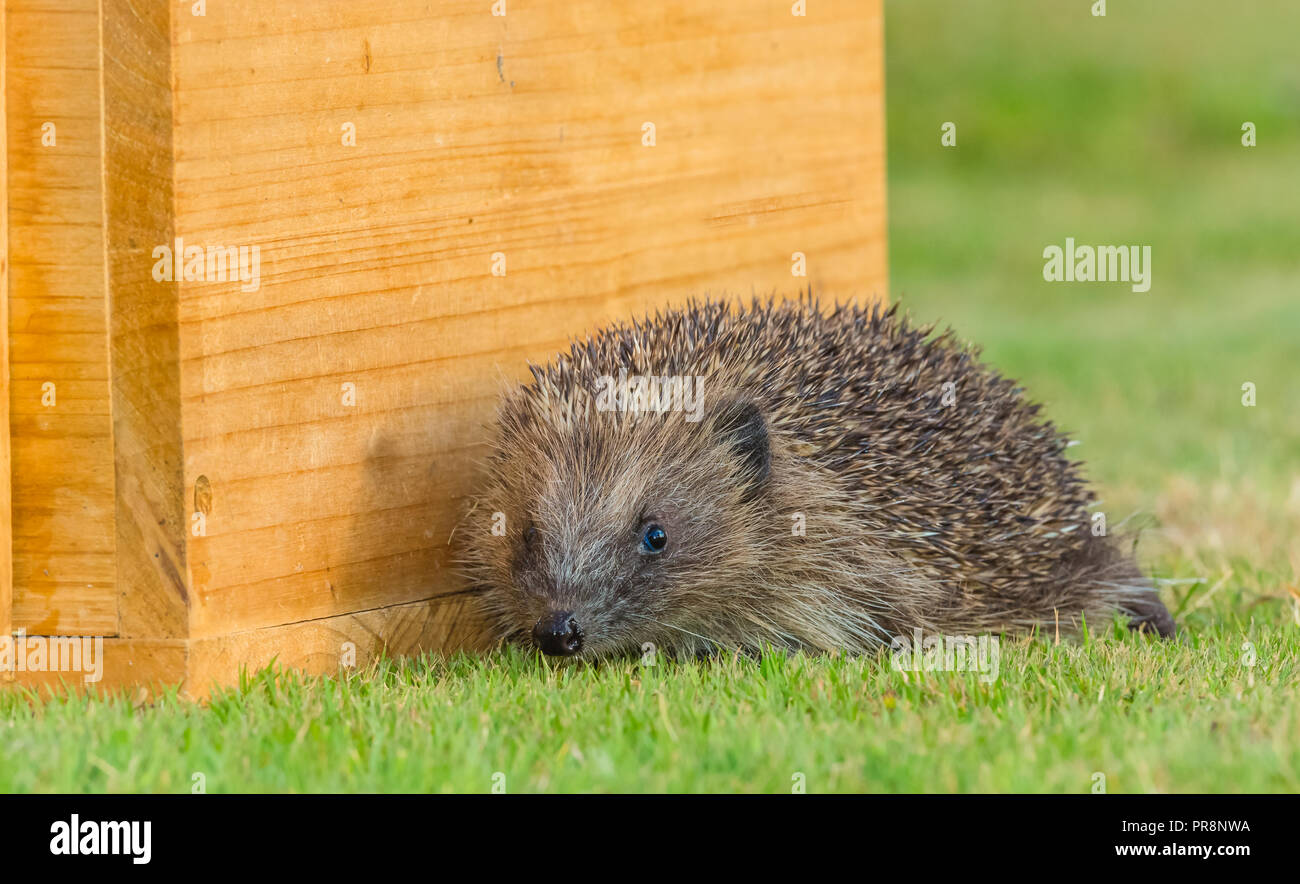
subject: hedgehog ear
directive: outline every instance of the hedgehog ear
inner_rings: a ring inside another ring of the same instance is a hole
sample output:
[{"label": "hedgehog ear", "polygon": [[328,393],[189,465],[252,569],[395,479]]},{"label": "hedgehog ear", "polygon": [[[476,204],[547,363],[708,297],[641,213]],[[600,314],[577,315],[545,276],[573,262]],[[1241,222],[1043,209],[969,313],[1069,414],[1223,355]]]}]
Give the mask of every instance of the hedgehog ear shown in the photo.
[{"label": "hedgehog ear", "polygon": [[724,403],[713,429],[720,442],[730,446],[742,461],[751,493],[756,492],[769,476],[771,464],[770,441],[766,422],[757,404],[747,399],[734,399]]}]

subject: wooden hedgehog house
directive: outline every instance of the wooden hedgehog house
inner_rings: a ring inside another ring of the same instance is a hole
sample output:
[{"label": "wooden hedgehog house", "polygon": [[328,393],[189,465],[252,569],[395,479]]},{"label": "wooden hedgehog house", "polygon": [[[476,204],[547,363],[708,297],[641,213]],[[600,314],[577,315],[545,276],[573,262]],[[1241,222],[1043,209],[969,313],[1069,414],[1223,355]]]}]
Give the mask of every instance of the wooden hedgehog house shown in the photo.
[{"label": "wooden hedgehog house", "polygon": [[[499,390],[578,335],[609,321],[707,292],[792,294],[809,284],[826,298],[880,297],[885,289],[882,15],[879,0],[657,2],[642,0],[183,0],[8,0],[3,9],[4,208],[0,354],[0,635],[53,643],[52,637],[102,638],[102,687],[183,682],[192,696],[272,661],[321,673],[377,654],[453,648],[474,642],[474,612],[450,565],[449,538],[465,506]],[[12,654],[0,682],[81,685],[82,673],[16,665]]]}]

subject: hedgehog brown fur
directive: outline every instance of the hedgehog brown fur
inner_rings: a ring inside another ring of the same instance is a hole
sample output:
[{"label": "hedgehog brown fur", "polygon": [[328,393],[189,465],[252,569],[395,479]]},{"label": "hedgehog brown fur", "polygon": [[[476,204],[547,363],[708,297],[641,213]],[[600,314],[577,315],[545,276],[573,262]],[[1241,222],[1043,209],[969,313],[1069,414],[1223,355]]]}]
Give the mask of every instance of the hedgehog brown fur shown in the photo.
[{"label": "hedgehog brown fur", "polygon": [[[914,327],[893,308],[837,306],[827,314],[811,296],[784,303],[705,301],[606,329],[533,372],[533,381],[503,398],[495,444],[461,558],[495,637],[535,642],[549,653],[601,656],[632,651],[646,642],[684,654],[726,647],[869,651],[916,629],[953,634],[1077,626],[1122,612],[1166,636],[1174,623],[1128,554],[1089,529],[1093,496],[1065,451],[1068,442],[1011,381],[979,361],[977,351],[927,327]],[[629,376],[700,377],[701,420],[682,410],[601,410],[601,389],[622,370]]]}]

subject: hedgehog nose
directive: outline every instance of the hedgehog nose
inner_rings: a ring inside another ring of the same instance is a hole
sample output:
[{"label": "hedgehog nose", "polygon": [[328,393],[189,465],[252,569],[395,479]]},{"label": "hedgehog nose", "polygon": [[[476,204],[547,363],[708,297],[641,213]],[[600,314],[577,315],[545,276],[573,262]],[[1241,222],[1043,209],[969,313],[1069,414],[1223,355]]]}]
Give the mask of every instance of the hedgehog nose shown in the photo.
[{"label": "hedgehog nose", "polygon": [[572,656],[582,648],[583,642],[582,632],[572,612],[551,612],[542,617],[533,628],[532,633],[537,644],[544,653],[551,656]]}]

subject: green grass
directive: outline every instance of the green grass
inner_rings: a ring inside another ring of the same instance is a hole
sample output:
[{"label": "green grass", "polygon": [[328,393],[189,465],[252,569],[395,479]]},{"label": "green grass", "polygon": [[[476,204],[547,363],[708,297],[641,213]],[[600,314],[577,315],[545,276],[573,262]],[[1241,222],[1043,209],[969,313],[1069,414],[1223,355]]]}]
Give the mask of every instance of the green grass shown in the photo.
[{"label": "green grass", "polygon": [[[0,790],[189,790],[194,773],[203,774],[207,791],[489,791],[499,771],[507,791],[700,791],[789,792],[798,772],[809,791],[999,790],[1087,792],[1100,771],[1110,792],[1161,790],[1295,790],[1300,788],[1300,708],[1289,689],[1300,670],[1295,644],[1263,624],[1217,622],[1175,646],[1111,631],[1083,642],[1019,641],[1002,643],[998,679],[986,684],[975,674],[896,672],[885,659],[740,658],[701,663],[556,668],[517,651],[485,661],[462,657],[388,662],[338,681],[264,672],[213,698],[207,710],[169,697],[137,710],[127,698],[26,703],[18,696],[0,700],[5,730]],[[1242,641],[1255,643],[1254,666],[1247,665]]]},{"label": "green grass", "polygon": [[[1300,384],[1300,267],[1295,206],[1300,205],[1300,78],[1293,58],[1300,11],[1290,0],[1237,4],[1206,0],[1111,3],[1106,19],[1091,18],[1088,2],[893,0],[887,3],[891,289],[916,317],[950,323],[1002,369],[1018,377],[1077,440],[1113,523],[1133,513],[1147,526],[1139,552],[1153,574],[1175,580],[1164,591],[1184,630],[1177,642],[1155,642],[1101,623],[1086,640],[1008,639],[1001,644],[1000,676],[988,685],[971,673],[897,673],[887,659],[774,658],[556,668],[517,652],[489,657],[392,661],[338,679],[261,672],[202,708],[168,695],[140,707],[125,696],[41,699],[0,691],[0,791],[187,791],[200,772],[209,791],[487,791],[502,772],[507,791],[788,791],[800,772],[809,791],[1089,791],[1100,772],[1109,791],[1300,791]],[[1041,279],[1042,248],[1071,234],[1084,243],[1152,245],[1154,285],[1145,295],[1120,285],[1047,284]],[[1239,145],[1243,120],[1258,124],[1259,147]],[[958,148],[940,147],[940,126],[958,124]],[[1259,388],[1256,408],[1239,403],[1245,380]]]}]

